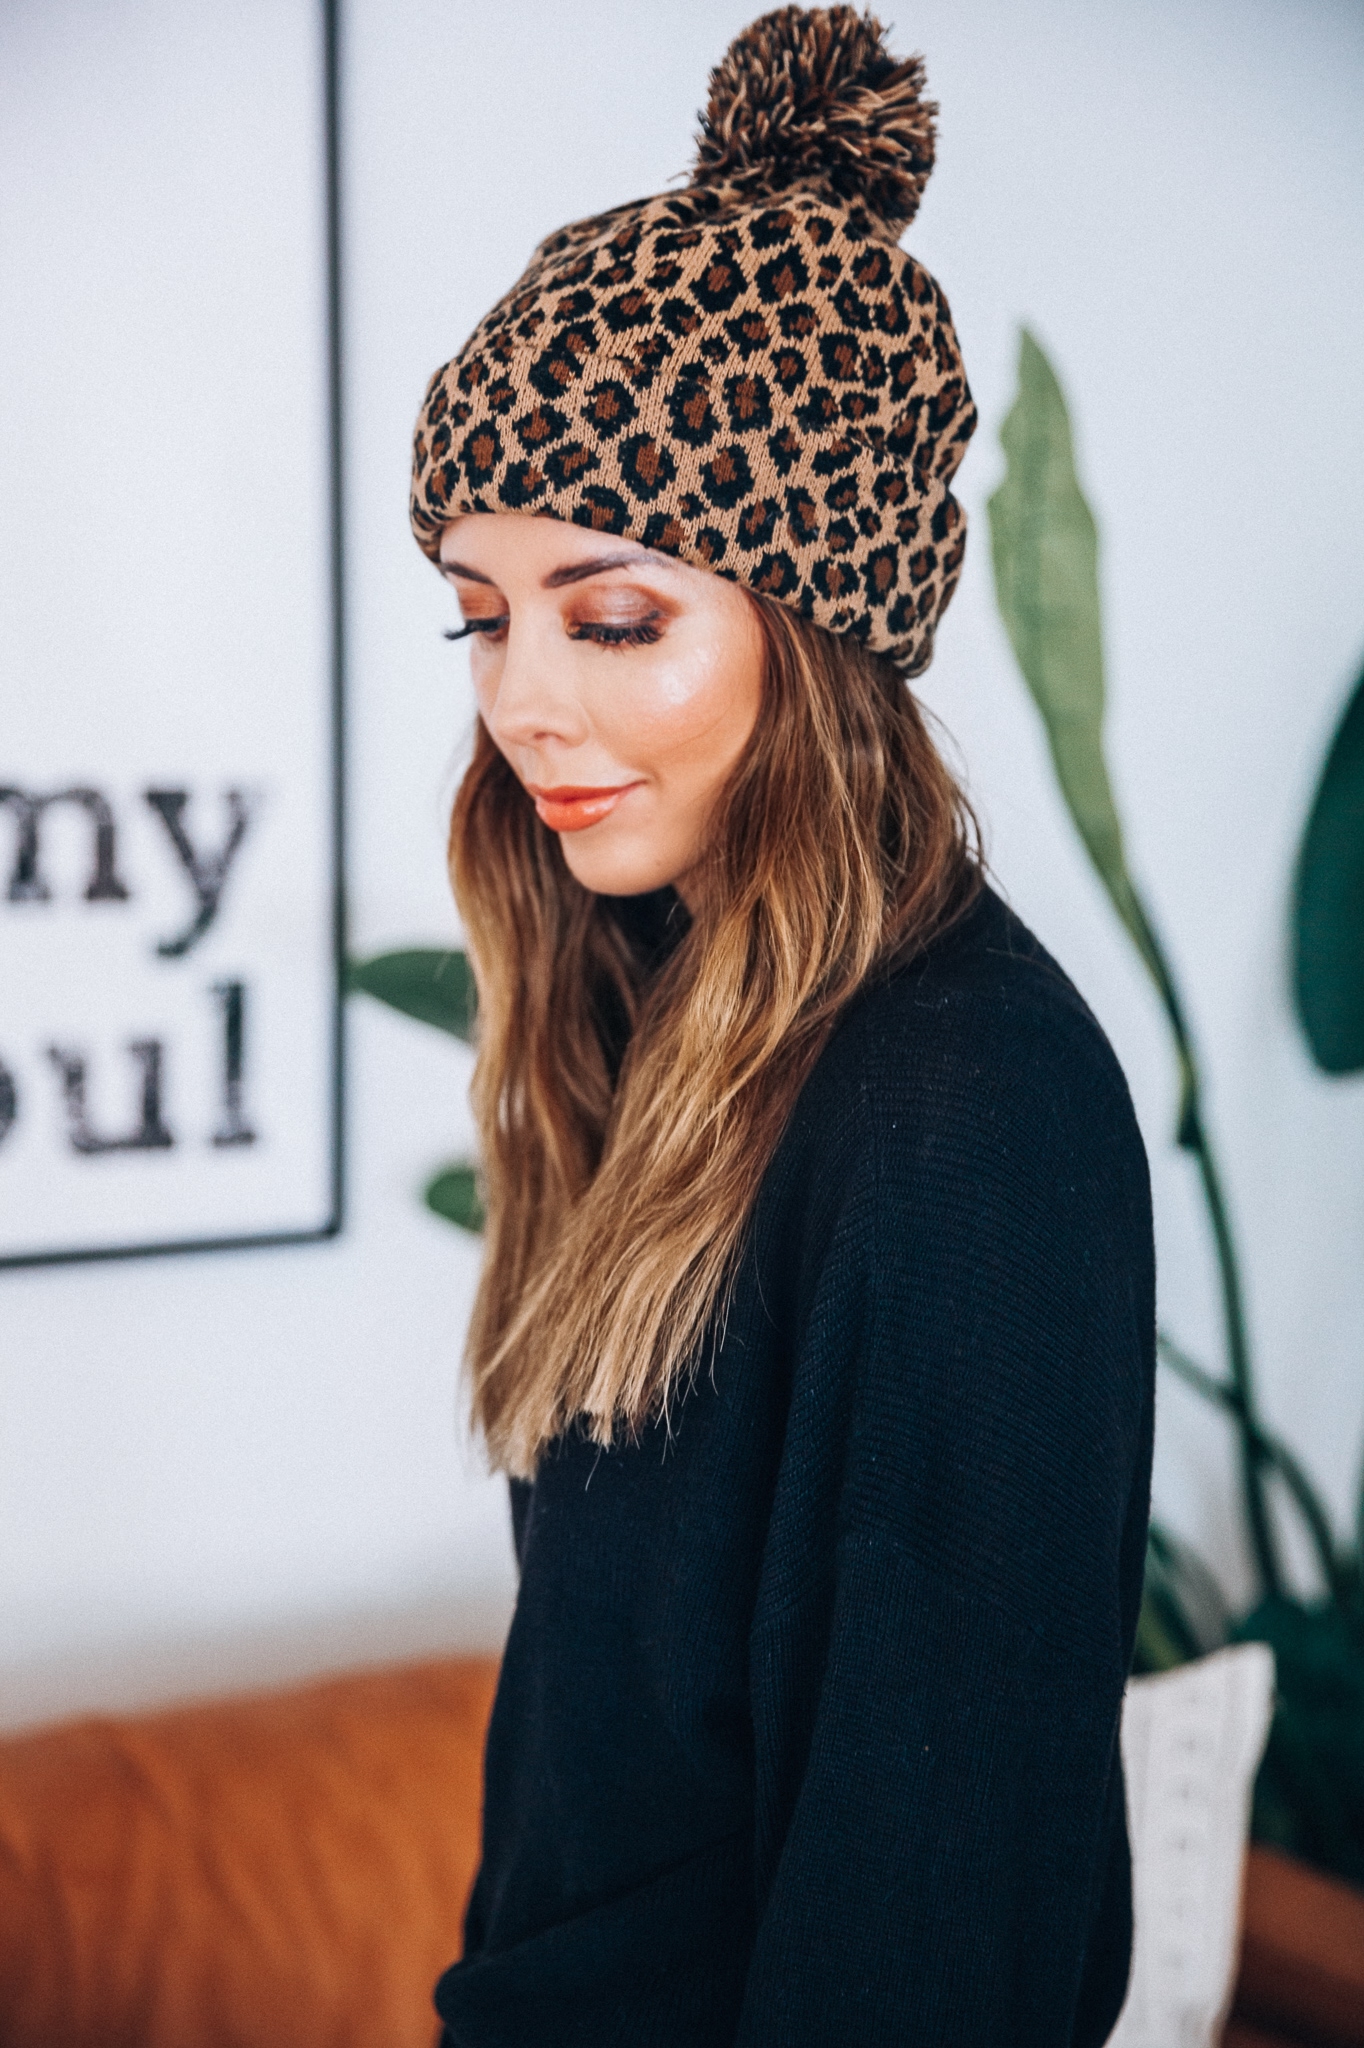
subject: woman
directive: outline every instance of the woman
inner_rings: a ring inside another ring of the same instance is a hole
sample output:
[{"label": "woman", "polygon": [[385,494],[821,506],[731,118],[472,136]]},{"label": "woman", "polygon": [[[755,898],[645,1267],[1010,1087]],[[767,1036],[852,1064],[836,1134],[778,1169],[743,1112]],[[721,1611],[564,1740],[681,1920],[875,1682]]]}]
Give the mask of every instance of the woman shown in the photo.
[{"label": "woman", "polygon": [[437,1988],[450,2044],[608,2044],[1100,2044],[1121,2006],[1130,1949],[1130,1882],[1117,1728],[1141,1585],[1153,1407],[1153,1272],[1146,1164],[1123,1080],[1100,1030],[1060,970],[982,882],[967,811],[909,692],[960,570],[965,522],[948,488],[975,420],[945,299],[898,243],[933,161],[920,61],[892,60],[872,19],[845,7],[767,15],[738,40],[715,75],[692,184],[555,234],[427,392],[414,447],[413,527],[460,598],[481,718],[452,825],[452,871],[479,983],[477,1084],[489,1227],[469,1350],[475,1420],[510,1481],[521,1586],[488,1740],[483,1854],[460,1961]]}]

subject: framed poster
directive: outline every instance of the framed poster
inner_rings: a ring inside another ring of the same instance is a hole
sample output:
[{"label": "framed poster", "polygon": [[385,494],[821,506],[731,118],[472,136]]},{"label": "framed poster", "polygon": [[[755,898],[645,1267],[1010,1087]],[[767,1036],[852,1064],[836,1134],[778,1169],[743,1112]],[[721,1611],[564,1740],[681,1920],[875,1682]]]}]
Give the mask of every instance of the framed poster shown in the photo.
[{"label": "framed poster", "polygon": [[0,13],[0,907],[0,1265],[318,1238],[340,1227],[341,701],[335,13],[315,0],[105,0],[15,0]]}]

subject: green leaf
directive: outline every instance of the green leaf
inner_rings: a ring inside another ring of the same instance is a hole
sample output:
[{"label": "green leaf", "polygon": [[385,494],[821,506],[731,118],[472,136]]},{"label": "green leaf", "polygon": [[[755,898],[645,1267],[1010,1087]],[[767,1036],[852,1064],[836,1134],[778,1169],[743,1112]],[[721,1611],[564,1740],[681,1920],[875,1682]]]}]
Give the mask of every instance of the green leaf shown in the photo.
[{"label": "green leaf", "polygon": [[423,1192],[425,1204],[433,1213],[469,1232],[478,1233],[483,1230],[485,1218],[484,1210],[478,1194],[476,1168],[470,1163],[459,1163],[446,1168],[433,1177]]},{"label": "green leaf", "polygon": [[1058,380],[1037,341],[1025,328],[1020,335],[1018,392],[1000,431],[1007,472],[988,504],[997,603],[1022,672],[1043,719],[1062,792],[1087,851],[1119,913],[1153,972],[1149,932],[1126,869],[1122,830],[1103,751],[1104,677],[1095,521],[1077,480],[1069,415]]},{"label": "green leaf", "polygon": [[1364,1884],[1364,1635],[1359,1624],[1328,1603],[1306,1603],[1279,1596],[1262,1602],[1236,1626],[1236,1639],[1268,1642],[1275,1654],[1277,1707],[1255,1792],[1252,1833],[1358,1885]]},{"label": "green leaf", "polygon": [[1345,1074],[1364,1069],[1364,677],[1362,673],[1336,732],[1325,763],[1304,834],[1296,872],[1293,909],[1294,996],[1298,1015],[1317,1064],[1328,1073]]},{"label": "green leaf", "polygon": [[467,1042],[472,1040],[476,1011],[476,991],[470,962],[461,950],[410,949],[382,954],[348,965],[347,988],[364,992],[405,1014],[439,1028]]}]

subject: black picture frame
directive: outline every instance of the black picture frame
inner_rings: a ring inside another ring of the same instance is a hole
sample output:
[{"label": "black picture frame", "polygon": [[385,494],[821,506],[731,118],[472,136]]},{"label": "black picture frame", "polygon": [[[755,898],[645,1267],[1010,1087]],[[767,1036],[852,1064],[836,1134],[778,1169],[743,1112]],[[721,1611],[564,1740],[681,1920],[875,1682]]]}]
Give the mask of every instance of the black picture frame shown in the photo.
[{"label": "black picture frame", "polygon": [[332,988],[330,1024],[330,1208],[320,1225],[308,1228],[0,1253],[0,1271],[302,1245],[333,1240],[345,1227],[346,1109],[346,1052],[345,1009],[347,952],[345,707],[346,697],[344,465],[342,358],[343,336],[340,103],[341,27],[339,0],[316,0],[323,102],[323,149],[325,361],[330,627],[331,816],[330,853]]}]

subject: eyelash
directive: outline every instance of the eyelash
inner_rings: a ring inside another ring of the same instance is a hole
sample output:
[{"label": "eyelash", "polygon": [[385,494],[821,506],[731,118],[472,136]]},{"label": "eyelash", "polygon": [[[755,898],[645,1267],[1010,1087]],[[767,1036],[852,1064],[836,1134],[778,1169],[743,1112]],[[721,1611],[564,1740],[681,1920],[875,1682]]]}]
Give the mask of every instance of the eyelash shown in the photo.
[{"label": "eyelash", "polygon": [[494,618],[477,619],[467,623],[459,629],[445,629],[443,636],[447,641],[456,642],[475,634],[490,634],[501,629],[509,623],[506,616]]},{"label": "eyelash", "polygon": [[639,646],[657,643],[661,636],[661,626],[654,619],[645,619],[631,624],[615,625],[593,622],[587,622],[569,631],[569,637],[576,641],[586,641],[603,646]]},{"label": "eyelash", "polygon": [[[662,628],[655,619],[647,619],[626,625],[612,625],[596,622],[587,622],[568,632],[571,639],[608,647],[650,645],[661,639]],[[444,636],[451,643],[478,634],[492,636],[507,626],[509,619],[504,616],[469,621],[460,629],[445,629]]]}]

